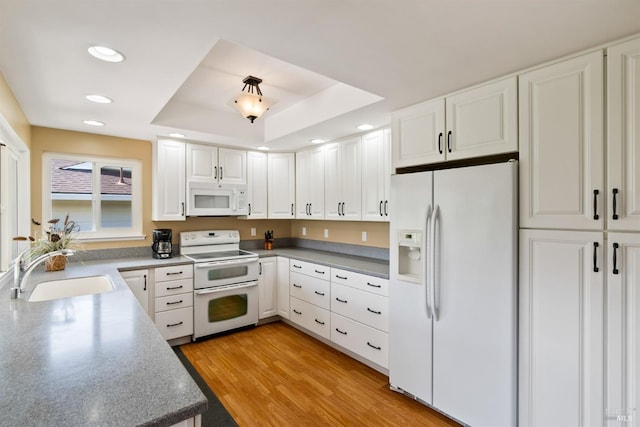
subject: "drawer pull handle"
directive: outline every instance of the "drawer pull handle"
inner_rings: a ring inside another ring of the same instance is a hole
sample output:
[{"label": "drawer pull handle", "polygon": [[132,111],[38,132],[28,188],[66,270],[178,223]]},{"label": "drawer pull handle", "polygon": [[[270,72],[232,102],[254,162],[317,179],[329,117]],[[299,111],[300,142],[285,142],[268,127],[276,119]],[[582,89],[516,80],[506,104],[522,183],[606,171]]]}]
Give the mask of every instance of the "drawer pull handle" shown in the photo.
[{"label": "drawer pull handle", "polygon": [[375,284],[373,284],[369,282],[367,282],[367,285],[373,287],[377,288],[381,288],[381,285]]},{"label": "drawer pull handle", "polygon": [[167,327],[174,327],[179,326],[183,324],[183,321],[180,321],[180,322],[172,324],[167,324]]},{"label": "drawer pull handle", "polygon": [[293,312],[296,314],[300,315],[303,313],[299,311],[298,311],[295,309],[293,309]]},{"label": "drawer pull handle", "polygon": [[295,265],[294,263],[293,267],[299,269],[303,268],[301,267],[303,266]]},{"label": "drawer pull handle", "polygon": [[339,333],[343,335],[347,335],[347,332],[345,331],[343,331],[337,328],[334,329]]},{"label": "drawer pull handle", "polygon": [[317,320],[319,319],[314,319],[315,322],[321,325],[325,325],[325,322],[321,321]]},{"label": "drawer pull handle", "polygon": [[167,286],[166,290],[174,290],[183,288],[183,285],[178,285],[180,286],[168,287]]},{"label": "drawer pull handle", "polygon": [[613,213],[612,218],[614,220],[618,220],[619,218],[618,214],[617,213],[617,195],[619,192],[620,191],[616,188],[615,188],[613,189],[612,190],[613,197],[612,204]]},{"label": "drawer pull handle", "polygon": [[178,300],[180,301],[168,302],[167,301],[166,305],[171,305],[183,303],[183,300]]},{"label": "drawer pull handle", "polygon": [[166,273],[167,276],[176,275],[180,275],[184,273],[181,271],[178,272],[170,272]]},{"label": "drawer pull handle", "polygon": [[316,273],[321,274],[325,274],[325,272],[324,271],[314,270]]},{"label": "drawer pull handle", "polygon": [[367,342],[367,345],[372,348],[377,350],[381,350],[381,347],[373,345],[369,342]]},{"label": "drawer pull handle", "polygon": [[320,296],[325,296],[325,293],[320,292],[318,291],[314,291],[315,293],[316,294]]},{"label": "drawer pull handle", "polygon": [[302,288],[302,286],[300,285],[298,285],[294,283],[292,285],[297,288]]},{"label": "drawer pull handle", "polygon": [[336,275],[335,277],[339,279],[346,280],[347,280],[347,277],[345,276]]},{"label": "drawer pull handle", "polygon": [[343,300],[337,297],[335,299],[339,302],[343,303],[347,303],[347,300]]},{"label": "drawer pull handle", "polygon": [[381,311],[377,311],[370,309],[372,308],[367,307],[367,311],[368,311],[375,314],[379,315],[382,314]]}]

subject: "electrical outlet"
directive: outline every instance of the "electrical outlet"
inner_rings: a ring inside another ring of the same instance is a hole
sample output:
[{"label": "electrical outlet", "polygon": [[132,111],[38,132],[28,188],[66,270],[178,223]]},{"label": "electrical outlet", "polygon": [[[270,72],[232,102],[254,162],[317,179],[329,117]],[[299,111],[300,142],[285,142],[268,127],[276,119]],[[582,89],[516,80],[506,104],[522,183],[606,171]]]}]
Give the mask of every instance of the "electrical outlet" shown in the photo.
[{"label": "electrical outlet", "polygon": [[328,238],[329,236],[329,231],[328,229],[324,229],[324,238]]},{"label": "electrical outlet", "polygon": [[251,236],[256,236],[256,228],[251,228]]},{"label": "electrical outlet", "polygon": [[366,231],[362,231],[362,241],[365,242],[367,241],[367,233]]},{"label": "electrical outlet", "polygon": [[301,232],[302,236],[306,236],[307,234],[307,232],[306,227],[302,227],[302,231]]}]

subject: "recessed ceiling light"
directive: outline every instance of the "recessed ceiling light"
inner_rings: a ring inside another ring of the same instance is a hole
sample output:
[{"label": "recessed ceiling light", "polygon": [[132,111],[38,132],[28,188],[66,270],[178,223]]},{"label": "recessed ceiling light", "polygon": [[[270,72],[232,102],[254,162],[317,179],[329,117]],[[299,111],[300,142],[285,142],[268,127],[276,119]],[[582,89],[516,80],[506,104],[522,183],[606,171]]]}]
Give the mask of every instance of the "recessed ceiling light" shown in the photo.
[{"label": "recessed ceiling light", "polygon": [[85,120],[82,122],[88,125],[95,126],[104,126],[105,124],[105,123],[100,121],[94,120]]},{"label": "recessed ceiling light", "polygon": [[356,129],[362,130],[364,131],[373,129],[373,125],[369,124],[360,124],[356,126],[358,128]]},{"label": "recessed ceiling light", "polygon": [[97,103],[108,104],[113,102],[113,100],[105,96],[96,94],[91,94],[86,96],[86,99],[92,102]]},{"label": "recessed ceiling light", "polygon": [[186,136],[184,134],[176,132],[171,132],[173,133],[169,133],[169,136],[177,138],[185,138]]},{"label": "recessed ceiling light", "polygon": [[271,148],[265,146],[261,146],[256,148],[259,150],[266,151],[267,151]]},{"label": "recessed ceiling light", "polygon": [[88,48],[88,52],[93,56],[98,59],[109,62],[122,62],[125,58],[123,54],[111,48],[105,46],[97,45],[93,45]]},{"label": "recessed ceiling light", "polygon": [[310,142],[314,144],[320,144],[325,142],[325,140],[316,138],[315,139],[311,139]]}]

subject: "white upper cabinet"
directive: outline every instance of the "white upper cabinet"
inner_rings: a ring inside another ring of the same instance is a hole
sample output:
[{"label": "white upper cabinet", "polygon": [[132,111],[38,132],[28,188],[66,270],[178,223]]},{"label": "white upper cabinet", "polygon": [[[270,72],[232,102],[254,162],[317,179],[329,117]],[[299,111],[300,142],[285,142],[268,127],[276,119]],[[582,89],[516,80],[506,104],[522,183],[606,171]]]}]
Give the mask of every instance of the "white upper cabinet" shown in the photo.
[{"label": "white upper cabinet", "polygon": [[294,153],[268,153],[268,218],[294,218],[295,214],[295,158]]},{"label": "white upper cabinet", "polygon": [[398,168],[445,161],[483,156],[518,151],[517,114],[517,87],[516,76],[496,81],[442,98],[428,101],[394,112],[392,116],[393,140],[393,167]]},{"label": "white upper cabinet", "polygon": [[152,166],[153,188],[152,221],[182,221],[186,220],[185,211],[186,194],[185,175],[185,143],[168,139],[158,139],[152,146],[153,156]]},{"label": "white upper cabinet", "polygon": [[640,39],[635,39],[607,49],[607,148],[608,169],[607,183],[608,211],[607,220],[608,230],[640,231]]},{"label": "white upper cabinet", "polygon": [[391,164],[390,129],[382,129],[362,136],[361,150],[362,166],[362,220],[367,221],[389,221],[389,195],[391,168]]},{"label": "white upper cabinet", "polygon": [[247,184],[247,151],[212,146],[208,145],[187,143],[187,180],[193,182],[193,181],[204,182],[212,182],[220,184]]},{"label": "white upper cabinet", "polygon": [[598,51],[534,70],[520,76],[519,84],[520,198],[520,228],[548,228],[598,230],[603,228],[604,207],[603,144],[603,51]]},{"label": "white upper cabinet", "polygon": [[267,218],[267,166],[267,153],[250,151],[247,154],[247,182],[248,204],[248,214],[246,218],[253,219],[262,219]]},{"label": "white upper cabinet", "polygon": [[325,146],[325,219],[342,220],[361,220],[361,192],[362,184],[360,150],[361,137],[357,137]]},{"label": "white upper cabinet", "polygon": [[325,147],[321,146],[316,148],[302,151],[296,153],[296,218],[301,219],[324,219],[324,175],[325,171],[324,148]]}]

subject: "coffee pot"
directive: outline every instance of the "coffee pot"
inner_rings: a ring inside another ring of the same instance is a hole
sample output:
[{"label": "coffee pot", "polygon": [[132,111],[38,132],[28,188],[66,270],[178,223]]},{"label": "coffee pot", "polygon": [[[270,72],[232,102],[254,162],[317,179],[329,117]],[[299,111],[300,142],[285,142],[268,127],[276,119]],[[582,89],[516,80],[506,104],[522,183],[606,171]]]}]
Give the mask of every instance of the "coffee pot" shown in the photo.
[{"label": "coffee pot", "polygon": [[161,259],[168,258],[172,257],[172,229],[154,229],[153,232],[153,244],[152,242],[153,257]]}]

